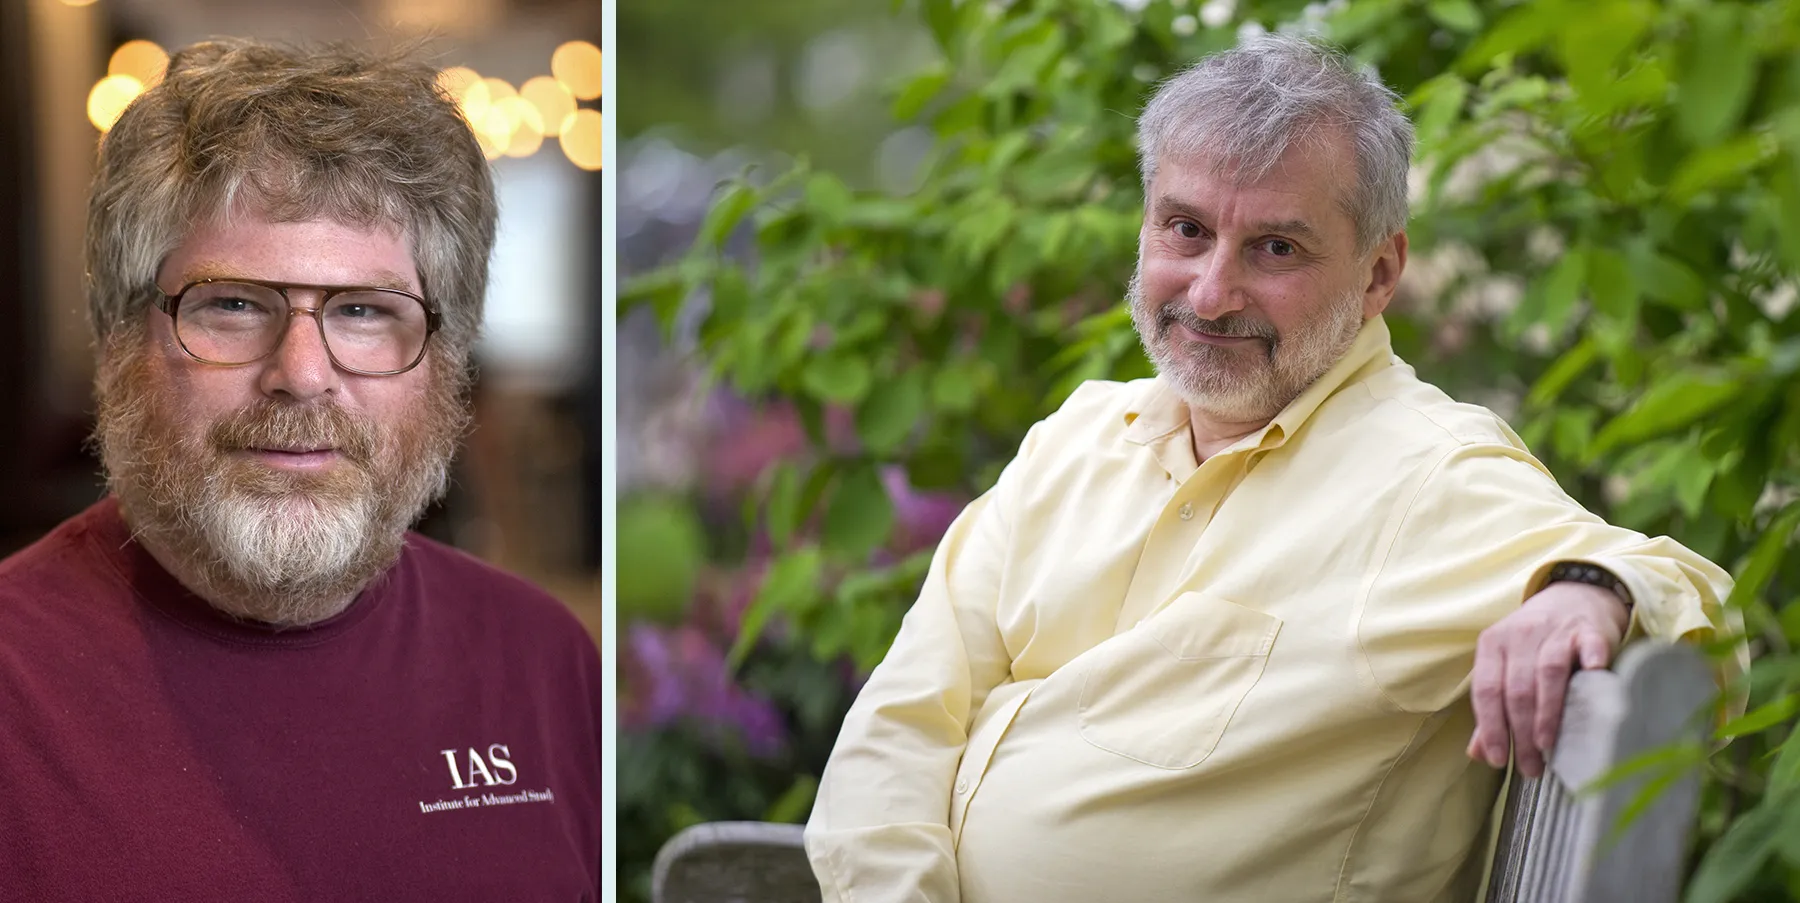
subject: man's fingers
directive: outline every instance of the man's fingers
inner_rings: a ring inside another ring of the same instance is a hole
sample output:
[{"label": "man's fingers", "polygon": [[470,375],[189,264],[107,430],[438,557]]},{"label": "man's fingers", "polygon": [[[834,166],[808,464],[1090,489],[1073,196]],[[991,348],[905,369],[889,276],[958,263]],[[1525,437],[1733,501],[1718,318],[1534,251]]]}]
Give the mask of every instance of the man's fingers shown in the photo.
[{"label": "man's fingers", "polygon": [[1610,662],[1612,651],[1610,642],[1599,632],[1591,629],[1578,631],[1577,638],[1581,667],[1589,670],[1605,668]]},{"label": "man's fingers", "polygon": [[[1536,668],[1537,690],[1537,704],[1534,730],[1535,744],[1538,749],[1547,752],[1555,745],[1575,655],[1575,646],[1580,642],[1578,634],[1564,642],[1547,642],[1541,647]],[[1585,662],[1586,648],[1583,644],[1583,654]]]},{"label": "man's fingers", "polygon": [[1505,671],[1504,699],[1515,759],[1522,773],[1529,777],[1534,777],[1541,773],[1541,760],[1533,730],[1536,723],[1536,705],[1538,694],[1538,684],[1536,674],[1537,657],[1525,654],[1514,654],[1509,650]]},{"label": "man's fingers", "polygon": [[1475,663],[1472,671],[1471,700],[1477,727],[1471,742],[1471,756],[1479,758],[1495,767],[1504,767],[1506,754],[1507,721],[1503,692],[1504,654],[1499,644],[1484,636],[1478,642]]}]

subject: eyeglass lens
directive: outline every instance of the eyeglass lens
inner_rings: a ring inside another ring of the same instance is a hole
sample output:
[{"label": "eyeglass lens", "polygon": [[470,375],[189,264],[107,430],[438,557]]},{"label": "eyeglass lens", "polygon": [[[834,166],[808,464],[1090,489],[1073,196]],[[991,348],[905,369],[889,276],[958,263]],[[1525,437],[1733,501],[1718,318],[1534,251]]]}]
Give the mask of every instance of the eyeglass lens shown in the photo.
[{"label": "eyeglass lens", "polygon": [[[246,283],[215,282],[194,285],[181,296],[175,319],[177,337],[189,353],[205,361],[221,364],[247,364],[273,352],[284,337],[290,319],[289,304],[278,289]],[[427,311],[417,299],[401,293],[378,290],[362,290],[333,294],[318,315],[328,351],[339,365],[354,370],[373,372],[397,371],[411,366],[420,356],[429,331]]]}]

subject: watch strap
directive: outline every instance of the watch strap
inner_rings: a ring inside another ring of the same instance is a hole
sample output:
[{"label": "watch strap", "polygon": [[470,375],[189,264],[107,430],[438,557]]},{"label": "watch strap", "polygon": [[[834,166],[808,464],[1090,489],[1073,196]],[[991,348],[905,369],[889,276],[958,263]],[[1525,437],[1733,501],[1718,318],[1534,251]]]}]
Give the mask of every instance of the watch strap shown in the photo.
[{"label": "watch strap", "polygon": [[1613,592],[1625,606],[1628,616],[1633,608],[1633,599],[1629,590],[1622,580],[1610,571],[1600,566],[1582,562],[1564,561],[1553,566],[1546,579],[1545,585],[1560,582],[1571,582],[1582,583],[1607,589]]}]

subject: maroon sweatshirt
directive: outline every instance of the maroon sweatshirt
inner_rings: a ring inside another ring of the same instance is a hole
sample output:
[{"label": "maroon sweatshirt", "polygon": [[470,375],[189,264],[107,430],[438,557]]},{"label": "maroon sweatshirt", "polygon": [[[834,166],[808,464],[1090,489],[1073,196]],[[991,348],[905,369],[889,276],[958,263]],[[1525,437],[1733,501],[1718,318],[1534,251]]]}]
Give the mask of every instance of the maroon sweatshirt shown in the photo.
[{"label": "maroon sweatshirt", "polygon": [[184,589],[129,534],[110,499],[66,522],[36,544],[0,562],[0,901],[255,901],[259,903],[334,901],[600,901],[601,667],[593,641],[561,603],[525,583],[431,540],[410,534],[401,561],[339,616],[310,628],[279,631],[230,620]]}]

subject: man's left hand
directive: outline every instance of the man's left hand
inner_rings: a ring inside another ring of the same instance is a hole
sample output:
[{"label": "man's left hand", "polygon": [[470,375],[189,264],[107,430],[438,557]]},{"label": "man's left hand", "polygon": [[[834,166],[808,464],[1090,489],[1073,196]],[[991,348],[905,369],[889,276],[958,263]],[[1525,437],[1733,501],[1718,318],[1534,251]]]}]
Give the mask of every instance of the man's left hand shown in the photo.
[{"label": "man's left hand", "polygon": [[1522,607],[1479,634],[1470,692],[1477,724],[1467,754],[1498,769],[1506,765],[1509,742],[1521,773],[1529,777],[1539,776],[1558,733],[1566,691],[1577,661],[1581,669],[1606,668],[1627,627],[1627,610],[1619,598],[1607,589],[1582,583],[1560,582],[1547,586],[1527,600]]}]

